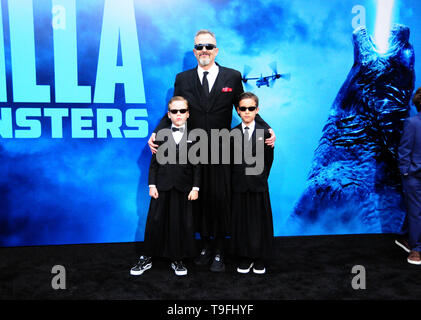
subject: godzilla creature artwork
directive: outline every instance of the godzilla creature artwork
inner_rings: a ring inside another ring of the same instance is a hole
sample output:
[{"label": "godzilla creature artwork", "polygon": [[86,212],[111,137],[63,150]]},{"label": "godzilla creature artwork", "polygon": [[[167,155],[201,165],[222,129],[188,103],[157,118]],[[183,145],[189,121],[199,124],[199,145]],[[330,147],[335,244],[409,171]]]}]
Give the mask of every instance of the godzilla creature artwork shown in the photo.
[{"label": "godzilla creature artwork", "polygon": [[387,54],[379,54],[373,41],[368,35],[365,26],[357,29],[353,32],[354,64],[331,107],[331,111],[315,153],[305,189],[288,221],[301,234],[328,233],[386,233],[399,231],[404,219],[405,211],[402,199],[400,178],[397,166],[397,152],[403,121],[409,114],[409,103],[415,82],[414,63],[415,59],[413,47],[409,42],[410,29],[405,26],[396,24],[392,27]]}]

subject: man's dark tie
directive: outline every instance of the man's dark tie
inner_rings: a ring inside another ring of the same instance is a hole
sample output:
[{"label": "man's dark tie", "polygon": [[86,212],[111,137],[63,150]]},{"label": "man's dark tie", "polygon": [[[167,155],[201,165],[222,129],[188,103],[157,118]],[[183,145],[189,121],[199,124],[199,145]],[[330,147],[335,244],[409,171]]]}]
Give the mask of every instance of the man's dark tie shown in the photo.
[{"label": "man's dark tie", "polygon": [[209,95],[209,84],[207,78],[207,76],[209,72],[207,71],[206,70],[203,74],[202,86],[206,97],[210,96]]},{"label": "man's dark tie", "polygon": [[180,133],[183,133],[184,129],[185,128],[180,128],[172,127],[172,130],[173,132],[180,131]]}]

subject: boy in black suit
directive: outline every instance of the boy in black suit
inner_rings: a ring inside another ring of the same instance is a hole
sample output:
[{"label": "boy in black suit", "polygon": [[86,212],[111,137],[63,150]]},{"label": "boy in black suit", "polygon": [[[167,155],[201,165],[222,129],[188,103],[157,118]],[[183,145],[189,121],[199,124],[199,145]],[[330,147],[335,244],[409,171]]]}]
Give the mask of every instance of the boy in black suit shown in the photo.
[{"label": "boy in black suit", "polygon": [[[231,131],[240,130],[243,142],[238,149],[239,142],[233,145],[232,152],[241,152],[241,163],[232,162],[232,251],[241,258],[237,269],[238,273],[248,273],[252,267],[255,274],[262,274],[266,273],[264,259],[270,253],[273,239],[273,224],[268,185],[267,181],[273,161],[273,148],[264,143],[265,139],[271,136],[267,128],[254,120],[259,110],[258,105],[258,97],[249,91],[240,95],[238,112],[243,122]],[[255,163],[250,163],[248,156],[256,157]],[[259,169],[251,173],[250,169]]]},{"label": "boy in black suit", "polygon": [[[187,100],[179,96],[174,96],[168,103],[168,115],[172,123],[167,129],[169,134],[166,142],[168,149],[163,153],[158,152],[152,156],[149,172],[149,193],[151,200],[145,230],[144,248],[145,254],[140,257],[139,261],[130,271],[130,275],[140,275],[153,266],[151,256],[157,256],[172,259],[171,267],[178,276],[187,275],[187,269],[182,259],[195,256],[193,214],[191,201],[198,198],[200,178],[200,166],[191,164],[187,161],[183,164],[182,158],[187,159],[187,154],[181,154],[188,151],[192,143],[187,140],[187,127],[186,122],[189,117],[188,104]],[[174,162],[164,164],[159,157],[166,155],[170,161],[172,154]]]}]

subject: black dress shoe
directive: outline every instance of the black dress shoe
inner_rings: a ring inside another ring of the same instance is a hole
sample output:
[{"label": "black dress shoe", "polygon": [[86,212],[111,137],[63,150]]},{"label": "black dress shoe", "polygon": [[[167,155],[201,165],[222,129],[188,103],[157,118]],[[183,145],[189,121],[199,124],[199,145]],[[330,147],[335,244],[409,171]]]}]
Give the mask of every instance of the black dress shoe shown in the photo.
[{"label": "black dress shoe", "polygon": [[216,254],[214,257],[214,258],[210,267],[210,271],[215,272],[224,272],[225,270],[225,265],[223,259],[223,258],[220,254]]},{"label": "black dress shoe", "polygon": [[202,250],[199,256],[194,259],[194,264],[198,266],[204,266],[209,264],[212,256],[210,249],[202,249]]}]

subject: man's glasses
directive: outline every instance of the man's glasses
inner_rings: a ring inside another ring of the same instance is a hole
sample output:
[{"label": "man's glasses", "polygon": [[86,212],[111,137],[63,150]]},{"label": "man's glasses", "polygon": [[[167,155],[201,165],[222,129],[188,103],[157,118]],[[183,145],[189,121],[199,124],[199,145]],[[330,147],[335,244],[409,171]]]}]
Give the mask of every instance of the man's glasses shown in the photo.
[{"label": "man's glasses", "polygon": [[189,109],[170,109],[172,110],[168,110],[173,114],[177,114],[179,112],[182,114],[186,113],[188,110]]},{"label": "man's glasses", "polygon": [[211,44],[195,44],[194,47],[196,50],[201,51],[205,46],[206,50],[212,50],[217,47],[215,46],[217,45]]},{"label": "man's glasses", "polygon": [[249,106],[251,107],[239,107],[239,110],[243,112],[247,110],[252,111],[253,111],[258,107],[254,106]]}]

